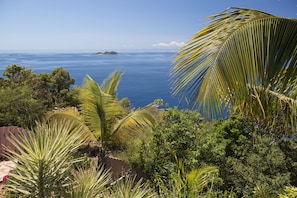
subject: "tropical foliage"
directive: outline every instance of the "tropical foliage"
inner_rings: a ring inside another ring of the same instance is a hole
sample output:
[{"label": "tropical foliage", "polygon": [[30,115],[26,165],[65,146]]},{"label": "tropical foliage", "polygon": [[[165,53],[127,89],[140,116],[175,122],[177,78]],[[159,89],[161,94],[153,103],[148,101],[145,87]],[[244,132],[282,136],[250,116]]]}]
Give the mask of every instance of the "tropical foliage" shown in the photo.
[{"label": "tropical foliage", "polygon": [[84,160],[81,158],[74,158],[73,155],[84,142],[88,134],[84,133],[81,127],[77,127],[71,122],[65,120],[61,120],[56,122],[44,123],[37,125],[34,131],[23,135],[20,141],[14,138],[11,139],[12,144],[16,146],[17,150],[18,151],[8,150],[8,158],[18,164],[11,174],[10,172],[8,187],[9,191],[23,196],[32,197],[49,197],[58,196],[63,197],[67,193],[67,189],[72,182],[72,177],[73,165],[78,162]]},{"label": "tropical foliage", "polygon": [[155,121],[154,114],[157,114],[157,105],[149,105],[145,107],[134,110],[122,105],[125,104],[117,99],[117,89],[123,72],[117,70],[109,75],[107,79],[104,80],[101,86],[89,76],[86,77],[84,86],[81,89],[80,95],[81,103],[81,109],[82,115],[86,124],[94,134],[97,139],[100,140],[103,147],[109,145],[116,145],[120,146],[132,137],[134,137],[151,128]]},{"label": "tropical foliage", "polygon": [[111,182],[111,173],[106,170],[102,167],[96,168],[97,167],[92,167],[88,169],[83,169],[81,168],[73,173],[74,179],[73,177],[74,182],[72,187],[70,191],[70,196],[68,196],[74,198],[87,197],[103,197],[103,195],[106,195],[106,198],[109,193],[109,189],[108,187]]},{"label": "tropical foliage", "polygon": [[285,188],[285,193],[279,195],[279,198],[293,198],[297,197],[297,187],[290,186],[290,187],[288,186],[286,187]]},{"label": "tropical foliage", "polygon": [[112,184],[112,194],[114,197],[121,198],[152,198],[157,196],[152,190],[146,183],[142,183],[142,180],[136,181],[135,182],[135,178],[132,178],[128,176],[128,177],[121,178]]},{"label": "tropical foliage", "polygon": [[[51,74],[35,74],[29,69],[15,65],[9,66],[3,74],[6,78],[0,78],[0,110],[0,122],[27,126],[38,120],[45,111],[55,109],[46,113],[42,120],[30,132],[23,134],[21,140],[12,137],[10,141],[18,150],[7,150],[7,157],[16,163],[16,168],[10,173],[5,185],[7,195],[13,197],[178,197],[296,197],[297,173],[297,164],[296,115],[297,80],[296,76],[297,30],[296,20],[278,17],[256,10],[237,8],[232,8],[212,17],[210,25],[197,33],[189,43],[185,45],[177,55],[175,65],[172,71],[172,76],[175,93],[182,93],[187,100],[216,116],[227,108],[231,110],[229,120],[205,121],[196,110],[172,108],[158,109],[156,104],[163,104],[161,99],[143,108],[132,109],[127,98],[118,100],[117,91],[123,72],[116,70],[100,85],[88,75],[79,91],[68,89],[74,82],[69,73],[61,68],[53,70]],[[141,169],[148,180],[137,180],[127,175],[112,181],[111,173],[104,166],[92,167],[87,157],[78,156],[78,150],[91,142],[100,142],[100,147],[114,151],[130,163],[131,167]],[[291,136],[279,138],[282,132]]]},{"label": "tropical foliage", "polygon": [[171,72],[171,77],[173,84],[175,94],[179,93],[194,106],[198,106],[207,114],[214,116],[221,114],[226,110],[238,111],[250,117],[267,127],[283,126],[273,132],[280,133],[291,134],[296,132],[297,109],[296,90],[297,58],[297,20],[279,17],[260,11],[250,9],[238,8],[229,8],[221,13],[211,16],[210,24],[208,26],[196,33],[190,41],[180,49],[175,59],[175,64]]},{"label": "tropical foliage", "polygon": [[[156,126],[154,127],[152,136],[146,138],[142,141],[133,141],[121,156],[131,163],[135,167],[145,171],[153,187],[160,193],[168,194],[169,192],[174,194],[185,194],[191,192],[197,192],[197,189],[190,191],[190,188],[181,188],[181,183],[176,181],[186,181],[186,175],[197,169],[210,166],[217,167],[218,173],[209,178],[210,183],[204,187],[201,196],[206,196],[206,191],[209,196],[213,197],[236,196],[240,197],[245,196],[250,197],[265,191],[270,197],[274,197],[281,192],[283,187],[289,185],[296,185],[297,164],[296,163],[296,150],[297,148],[295,139],[287,139],[279,140],[272,135],[259,128],[255,128],[252,122],[240,116],[236,116],[232,115],[228,120],[220,120],[213,122],[204,121],[197,111],[183,110],[179,110],[176,108],[168,108],[160,112]],[[184,180],[179,180],[178,171],[183,175]]]},{"label": "tropical foliage", "polygon": [[0,96],[1,100],[0,107],[0,126],[19,126],[25,128],[29,128],[34,127],[36,120],[40,120],[44,113],[49,110],[60,107],[73,106],[78,106],[79,102],[77,98],[78,93],[77,88],[70,88],[70,86],[74,84],[75,80],[70,76],[69,72],[61,68],[56,68],[49,74],[45,73],[35,74],[31,69],[16,65],[7,66],[7,67],[3,74],[4,78],[0,77]]},{"label": "tropical foliage", "polygon": [[51,197],[104,197],[145,197],[152,197],[153,193],[147,185],[141,184],[141,181],[134,183],[134,179],[128,177],[123,181],[116,181],[112,183],[111,177],[111,173],[102,166],[98,168],[94,167],[79,167],[79,163],[84,161],[86,158],[79,157],[75,157],[76,152],[89,136],[88,132],[84,130],[83,125],[78,125],[68,119],[64,120],[62,119],[58,120],[54,119],[49,122],[40,123],[36,127],[34,131],[22,136],[22,140],[11,138],[11,143],[17,147],[17,151],[12,150],[8,150],[8,158],[16,163],[16,166],[6,182],[6,195],[13,197],[38,197],[42,198]]}]

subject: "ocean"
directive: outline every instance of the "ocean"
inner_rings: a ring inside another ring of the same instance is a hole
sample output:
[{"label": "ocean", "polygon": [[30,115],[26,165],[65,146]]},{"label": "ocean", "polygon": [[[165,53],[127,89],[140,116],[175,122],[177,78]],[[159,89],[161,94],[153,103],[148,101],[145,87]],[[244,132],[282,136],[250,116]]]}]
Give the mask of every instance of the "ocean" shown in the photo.
[{"label": "ocean", "polygon": [[131,105],[136,108],[145,106],[157,99],[163,99],[170,107],[177,106],[185,106],[180,103],[177,96],[173,96],[170,84],[169,73],[172,63],[174,52],[120,52],[115,55],[96,55],[92,53],[43,53],[0,53],[0,72],[2,74],[6,67],[13,64],[16,64],[30,68],[36,73],[44,72],[49,73],[55,68],[62,67],[67,70],[76,81],[74,86],[81,86],[86,75],[89,75],[100,84],[108,75],[117,69],[124,71],[118,90],[118,98],[128,97],[131,102]]}]

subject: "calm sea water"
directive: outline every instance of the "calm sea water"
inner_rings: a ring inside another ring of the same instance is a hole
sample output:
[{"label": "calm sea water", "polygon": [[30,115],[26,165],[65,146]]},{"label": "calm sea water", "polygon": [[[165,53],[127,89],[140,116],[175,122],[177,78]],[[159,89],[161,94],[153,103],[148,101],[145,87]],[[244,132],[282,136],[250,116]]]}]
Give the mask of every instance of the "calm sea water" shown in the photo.
[{"label": "calm sea water", "polygon": [[170,106],[181,106],[177,97],[172,97],[169,79],[169,70],[170,70],[174,53],[172,52],[144,52],[130,53],[126,52],[115,55],[97,55],[90,53],[4,53],[0,54],[0,72],[2,73],[8,65],[16,64],[30,68],[36,73],[44,72],[49,73],[55,68],[62,67],[68,71],[69,71],[71,76],[76,79],[75,86],[81,86],[84,78],[88,74],[100,84],[108,75],[117,69],[119,69],[125,72],[119,85],[118,94],[119,98],[128,97],[134,107],[142,107],[152,102],[156,99],[162,99]]}]

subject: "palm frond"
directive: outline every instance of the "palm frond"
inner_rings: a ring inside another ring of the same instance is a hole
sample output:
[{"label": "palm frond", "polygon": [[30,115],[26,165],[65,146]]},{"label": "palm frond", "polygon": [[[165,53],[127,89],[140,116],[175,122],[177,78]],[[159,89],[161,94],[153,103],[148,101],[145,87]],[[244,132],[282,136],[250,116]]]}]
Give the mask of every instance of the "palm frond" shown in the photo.
[{"label": "palm frond", "polygon": [[216,167],[212,166],[206,166],[196,169],[192,170],[191,172],[187,174],[187,182],[188,186],[191,190],[192,191],[197,193],[201,193],[203,189],[213,178],[212,178],[214,174],[218,172],[218,170]]},{"label": "palm frond", "polygon": [[149,105],[145,107],[137,109],[138,110],[133,111],[129,114],[117,122],[114,127],[114,130],[112,131],[111,138],[114,142],[118,144],[122,144],[131,138],[136,136],[142,133],[150,128],[154,125],[155,121],[155,115],[158,111],[158,109],[156,105]]},{"label": "palm frond", "polygon": [[[281,109],[285,108],[287,112],[290,116],[289,120],[284,117],[280,118],[286,120],[289,125],[296,126],[296,109],[290,107],[296,107],[296,99],[291,100],[287,100],[292,89],[289,88],[296,78],[297,68],[297,20],[277,17],[260,11],[248,9],[236,8],[232,8],[217,15],[211,16],[212,20],[210,25],[197,33],[177,54],[171,74],[175,94],[180,93],[191,101],[192,105],[197,106],[202,109],[205,114],[209,116],[215,116],[222,113],[226,108],[233,109],[237,109],[244,113],[262,115],[258,117],[263,120],[267,119],[267,115],[271,114],[271,110],[281,112],[278,108],[271,109],[272,104],[281,104]],[[285,97],[277,97],[276,92]],[[294,122],[290,122],[293,118]]]},{"label": "palm frond", "polygon": [[117,88],[118,88],[121,78],[124,73],[118,70],[117,70],[112,73],[105,79],[101,85],[102,90],[106,93],[113,96],[116,96],[117,92]]},{"label": "palm frond", "polygon": [[179,52],[176,55],[174,62],[175,65],[171,71],[171,76],[174,94],[180,93],[188,98],[193,105],[197,105],[197,100],[198,92],[197,87],[200,87],[204,76],[210,73],[209,70],[215,70],[216,68],[214,64],[218,53],[224,44],[233,33],[236,30],[245,24],[258,18],[262,18],[270,16],[272,15],[255,10],[236,8],[230,8],[217,15],[210,16],[211,20],[210,25],[195,34],[189,42],[181,48]]},{"label": "palm frond", "polygon": [[43,118],[44,122],[50,122],[54,120],[58,121],[59,120],[68,120],[70,121],[77,127],[81,126],[83,129],[84,136],[86,141],[97,141],[96,137],[94,135],[90,130],[84,123],[84,120],[82,116],[76,107],[66,107],[68,108],[57,109],[52,111],[48,111]]},{"label": "palm frond", "polygon": [[80,97],[82,102],[81,107],[82,113],[85,119],[86,124],[91,128],[97,138],[101,137],[103,138],[108,135],[103,133],[108,133],[107,126],[107,122],[121,115],[122,109],[115,98],[111,95],[104,92],[98,84],[90,76],[86,76],[85,83],[81,90]]}]

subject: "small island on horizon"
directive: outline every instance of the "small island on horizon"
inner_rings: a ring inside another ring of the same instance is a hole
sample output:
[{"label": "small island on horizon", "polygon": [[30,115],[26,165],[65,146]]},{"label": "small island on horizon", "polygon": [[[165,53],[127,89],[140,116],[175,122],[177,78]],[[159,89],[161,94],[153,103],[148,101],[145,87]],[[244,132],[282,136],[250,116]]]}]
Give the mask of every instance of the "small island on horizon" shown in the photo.
[{"label": "small island on horizon", "polygon": [[101,54],[105,55],[106,54],[110,55],[119,54],[117,52],[113,51],[107,51],[103,52],[98,52],[94,53],[97,55],[101,55]]}]

